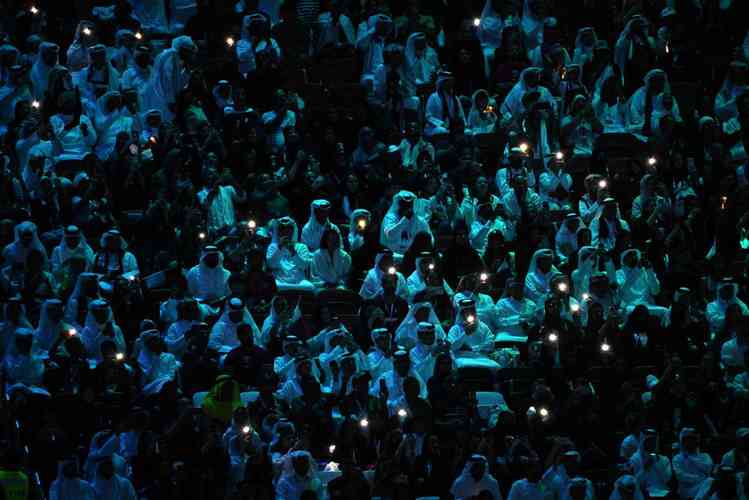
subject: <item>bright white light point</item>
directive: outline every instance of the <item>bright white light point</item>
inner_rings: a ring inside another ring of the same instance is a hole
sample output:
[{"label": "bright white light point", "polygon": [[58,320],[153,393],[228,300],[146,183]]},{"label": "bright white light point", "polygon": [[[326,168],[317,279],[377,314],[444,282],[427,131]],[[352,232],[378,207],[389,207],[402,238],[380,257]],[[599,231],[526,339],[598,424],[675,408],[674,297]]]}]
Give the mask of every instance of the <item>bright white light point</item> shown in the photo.
[{"label": "bright white light point", "polygon": [[139,40],[143,38],[143,36],[140,32],[136,32],[134,35],[135,38]]},{"label": "bright white light point", "polygon": [[368,419],[364,418],[360,420],[360,425],[363,429],[364,428],[368,427],[369,423]]},{"label": "bright white light point", "polygon": [[404,418],[407,416],[407,411],[404,409],[402,408],[397,411],[399,417]]},{"label": "bright white light point", "polygon": [[90,35],[92,32],[90,28],[86,27],[83,30],[83,34],[88,35]]},{"label": "bright white light point", "polygon": [[226,44],[230,47],[232,47],[235,43],[235,41],[233,37],[227,37],[226,40]]},{"label": "bright white light point", "polygon": [[583,293],[582,295],[582,299],[584,300],[588,300],[590,297],[591,296],[587,293]]},{"label": "bright white light point", "polygon": [[558,290],[562,292],[566,292],[568,289],[568,285],[565,283],[559,283],[558,288]]},{"label": "bright white light point", "polygon": [[564,153],[560,151],[555,154],[556,161],[557,160],[563,160],[564,158]]},{"label": "bright white light point", "polygon": [[601,346],[601,351],[604,352],[609,352],[611,348],[611,346],[607,343],[603,342]]},{"label": "bright white light point", "polygon": [[124,358],[125,357],[123,353],[118,353],[120,352],[116,353],[115,358],[118,361],[122,361]]},{"label": "bright white light point", "polygon": [[392,266],[388,269],[388,274],[393,275],[397,274],[396,273],[396,268]]},{"label": "bright white light point", "polygon": [[599,188],[604,189],[607,187],[607,181],[605,180],[600,180],[598,184]]},{"label": "bright white light point", "polygon": [[466,321],[470,324],[474,323],[475,321],[475,316],[473,315],[468,315],[466,319]]},{"label": "bright white light point", "polygon": [[429,271],[430,270],[434,270],[435,269],[435,265],[432,263],[431,262],[428,266]]},{"label": "bright white light point", "polygon": [[245,426],[242,428],[242,432],[245,434],[248,434],[250,431],[251,430],[249,426]]},{"label": "bright white light point", "polygon": [[529,147],[530,146],[526,143],[522,143],[519,146],[519,150],[520,148],[521,152],[525,153],[528,151]]},{"label": "bright white light point", "polygon": [[487,281],[488,279],[488,274],[486,273],[481,273],[480,276],[480,280],[483,281]]},{"label": "bright white light point", "polygon": [[252,220],[248,221],[248,227],[251,229],[255,229],[256,227],[256,221]]},{"label": "bright white light point", "polygon": [[572,304],[570,307],[571,311],[574,312],[579,312],[580,308],[581,307],[577,304]]},{"label": "bright white light point", "polygon": [[539,412],[540,415],[545,418],[546,417],[549,415],[549,411],[545,408],[541,408]]},{"label": "bright white light point", "polygon": [[32,102],[32,107],[36,109],[40,108],[40,102],[36,100],[35,100],[33,101]]},{"label": "bright white light point", "polygon": [[657,164],[657,159],[654,157],[650,157],[648,160],[648,165],[653,166]]},{"label": "bright white light point", "polygon": [[367,223],[366,220],[362,219],[358,221],[358,226],[361,230],[362,229],[366,228]]},{"label": "bright white light point", "polygon": [[481,22],[480,18],[476,17],[473,21],[473,25],[476,27],[479,27]]},{"label": "bright white light point", "polygon": [[333,454],[335,452],[336,446],[337,445],[331,444],[329,447],[329,453]]},{"label": "bright white light point", "polygon": [[205,233],[201,232],[200,232],[198,236],[201,239],[205,239]]},{"label": "bright white light point", "polygon": [[557,334],[551,333],[548,337],[549,341],[554,342],[555,342],[559,339],[558,338]]}]

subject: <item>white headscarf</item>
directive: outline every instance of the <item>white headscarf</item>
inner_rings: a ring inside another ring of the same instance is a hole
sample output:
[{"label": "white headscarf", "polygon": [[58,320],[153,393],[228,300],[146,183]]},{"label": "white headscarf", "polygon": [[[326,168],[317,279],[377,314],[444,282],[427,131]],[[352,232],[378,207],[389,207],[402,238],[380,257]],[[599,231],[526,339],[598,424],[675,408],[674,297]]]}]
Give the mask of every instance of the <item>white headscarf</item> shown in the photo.
[{"label": "white headscarf", "polygon": [[646,26],[643,33],[646,43],[650,44],[650,39],[647,34],[647,26],[649,22],[646,18],[640,15],[634,15],[627,23],[617,40],[614,53],[614,62],[619,67],[624,78],[626,79],[627,61],[633,56],[634,42],[629,38],[633,25],[638,22],[644,22]]},{"label": "white headscarf", "polygon": [[94,252],[88,244],[81,230],[75,226],[67,226],[63,234],[73,233],[77,232],[80,237],[79,243],[72,249],[67,246],[64,236],[62,241],[53,249],[52,258],[52,266],[53,270],[61,269],[71,257],[80,256],[85,258],[87,267],[92,264],[94,257]]},{"label": "white headscarf", "polygon": [[[241,324],[247,324],[251,327],[251,331],[254,339],[260,338],[260,332],[252,316],[244,304],[240,299],[234,298],[227,301],[221,316],[218,321],[214,324],[209,341],[209,346],[217,350],[222,346],[233,348],[239,346],[239,341],[237,335],[237,327]],[[229,316],[230,311],[241,307],[242,313],[242,318],[240,322],[234,323]]]},{"label": "white headscarf", "polygon": [[[280,296],[275,296],[271,301],[271,305],[269,315],[263,320],[262,331],[260,337],[256,339],[260,346],[267,347],[270,337],[270,331],[273,327],[281,322],[281,318],[276,310],[275,304],[279,297]],[[298,303],[296,304],[288,321],[288,324],[292,324],[301,318],[301,310]]]},{"label": "white headscarf", "polygon": [[107,457],[111,457],[116,473],[122,475],[126,475],[128,466],[126,462],[118,453],[120,441],[119,436],[115,433],[110,433],[107,438],[105,431],[99,431],[92,437],[87,458],[84,467],[84,472],[86,480],[90,482],[95,480],[99,461],[103,458]]},{"label": "white headscarf", "polygon": [[[582,67],[593,60],[594,56],[594,49],[598,39],[593,27],[585,27],[578,30],[575,42],[575,46],[573,54],[573,62],[581,66],[581,74],[582,72]],[[588,33],[592,33],[593,37],[593,43],[589,45],[585,45],[583,42],[583,37]]]},{"label": "white headscarf", "polygon": [[[356,209],[351,212],[349,220],[349,228],[357,228],[358,220],[363,219],[367,220],[367,225],[371,223],[371,215],[369,211],[365,209]],[[350,229],[348,232],[348,239],[350,248],[352,252],[364,245],[364,237],[357,230]]]},{"label": "white headscarf", "polygon": [[[220,111],[224,111],[226,107],[233,107],[234,105],[232,85],[226,80],[221,80],[212,88],[212,94],[217,107]],[[229,97],[227,98],[222,97],[220,93],[221,89],[228,87],[229,91]]]},{"label": "white headscarf", "polygon": [[645,500],[639,486],[638,482],[634,476],[628,474],[620,477],[615,481],[613,490],[608,500],[623,500],[620,490],[625,488],[634,492],[633,500]]},{"label": "white headscarf", "polygon": [[481,13],[479,27],[478,25],[477,35],[482,45],[494,49],[501,47],[503,31],[505,27],[505,23],[501,16],[501,13],[495,11],[493,7],[493,0],[486,0],[484,7]]},{"label": "white headscarf", "polygon": [[11,322],[9,315],[9,309],[11,306],[11,301],[6,301],[3,306],[4,312],[3,316],[4,320],[0,324],[0,358],[4,355],[12,345],[14,339],[15,331],[22,328],[32,330],[33,328],[32,324],[27,319],[24,306],[20,299],[16,298],[17,306],[20,310],[17,322]]},{"label": "white headscarf", "polygon": [[[568,227],[566,223],[562,223],[555,237],[555,250],[557,255],[565,259],[569,259],[578,249],[577,236],[577,230],[573,233]],[[572,248],[571,253],[568,254],[562,249],[566,243]],[[584,223],[578,215],[573,216],[580,222],[578,229],[585,227]],[[564,220],[568,220],[569,216]]]},{"label": "white headscarf", "polygon": [[435,336],[436,340],[441,340],[447,338],[445,333],[431,303],[429,302],[418,302],[411,305],[406,316],[397,329],[395,333],[395,341],[398,345],[408,348],[412,347],[418,343],[418,331],[419,323],[416,319],[415,312],[423,308],[429,308],[428,316],[426,321],[435,326]]},{"label": "white headscarf", "polygon": [[98,142],[95,148],[95,151],[100,160],[107,160],[114,150],[118,135],[122,132],[126,132],[130,137],[133,126],[133,118],[125,115],[123,109],[118,107],[110,111],[107,104],[110,99],[122,96],[119,91],[110,90],[97,99],[97,111],[94,121],[98,136]]},{"label": "white headscarf", "polygon": [[77,476],[73,478],[66,478],[63,473],[63,468],[69,463],[74,462],[74,460],[58,463],[58,473],[57,477],[53,482],[50,488],[50,500],[94,500],[97,494],[91,484]]},{"label": "white headscarf", "polygon": [[[223,267],[223,253],[216,248],[210,246],[203,249],[200,259],[199,264],[193,267],[187,274],[188,290],[191,295],[200,300],[213,300],[227,295],[231,292],[227,283],[232,273]],[[218,254],[218,263],[216,267],[212,268],[205,264],[205,260],[207,255]]]},{"label": "white headscarf", "polygon": [[[317,475],[317,464],[308,451],[297,450],[289,453],[284,457],[282,467],[281,475],[277,483],[276,492],[277,498],[290,500],[299,498],[304,491],[309,490],[315,491],[319,495],[323,493],[323,487],[321,482]],[[299,476],[296,472],[293,465],[293,460],[302,458],[306,459],[309,464],[308,471],[305,476]]]},{"label": "white headscarf", "polygon": [[302,229],[302,234],[301,238],[303,243],[307,246],[310,251],[314,251],[320,248],[320,241],[327,227],[338,228],[329,219],[325,225],[320,223],[315,216],[315,211],[324,208],[331,209],[331,205],[329,201],[324,199],[318,199],[311,202],[310,207],[310,215],[308,220]]},{"label": "white headscarf", "polygon": [[[97,280],[97,295],[91,299],[94,300],[100,298],[100,294],[98,292],[98,281],[99,275],[91,272],[84,272],[78,275],[75,286],[72,293],[68,299],[65,309],[65,320],[72,324],[78,324],[78,306],[81,300],[81,296],[83,292],[83,283],[87,280]],[[85,310],[88,310],[87,305]]]},{"label": "white headscarf", "polygon": [[35,61],[32,66],[30,74],[34,98],[41,101],[44,97],[44,93],[48,90],[49,76],[50,72],[57,63],[57,59],[51,66],[44,63],[42,56],[42,53],[48,50],[55,50],[59,51],[59,46],[56,44],[48,42],[42,42],[39,46]]},{"label": "white headscarf", "polygon": [[[47,259],[47,254],[45,249],[38,236],[37,227],[32,221],[25,221],[16,225],[14,229],[14,242],[6,246],[3,251],[3,255],[6,265],[19,264],[24,264],[30,251],[33,249],[40,251],[46,264]],[[26,247],[21,240],[21,233],[32,232],[32,238],[30,244]]]},{"label": "white headscarf", "polygon": [[487,91],[483,89],[479,89],[473,93],[471,100],[472,104],[468,117],[468,127],[474,135],[477,134],[488,133],[494,130],[497,119],[497,114],[486,109],[487,108],[479,109],[477,103],[477,98],[481,95],[485,95],[487,99],[487,107],[494,105]]},{"label": "white headscarf", "polygon": [[[474,454],[469,458],[464,467],[462,472],[454,482],[451,488],[450,493],[458,500],[466,500],[474,497],[485,490],[490,492],[494,500],[501,500],[501,495],[499,489],[498,482],[490,473],[488,461],[483,455]],[[477,482],[473,477],[470,470],[474,462],[482,462],[484,465],[484,474]]]},{"label": "white headscarf", "polygon": [[681,123],[682,119],[679,113],[678,105],[674,96],[671,96],[672,100],[672,106],[667,110],[664,103],[664,98],[667,93],[663,92],[656,96],[653,106],[653,109],[651,117],[651,129],[656,133],[661,133],[660,123],[663,118],[670,116],[676,123]]},{"label": "white headscarf", "polygon": [[[413,192],[403,190],[394,195],[390,206],[382,222],[380,239],[381,243],[395,253],[405,253],[411,245],[417,232],[425,232],[431,235],[431,231],[427,222],[420,216],[416,212],[416,204],[417,198]],[[411,219],[402,221],[403,218],[399,215],[399,203],[405,199],[412,199],[414,204],[414,213]],[[397,235],[393,229],[398,225],[403,225]]]},{"label": "white headscarf", "polygon": [[528,268],[525,280],[525,286],[524,293],[526,297],[541,305],[544,297],[550,290],[551,279],[556,275],[561,274],[559,270],[552,264],[548,273],[542,274],[537,265],[538,259],[542,256],[548,256],[553,259],[554,255],[553,251],[547,248],[543,248],[534,252]]},{"label": "white headscarf", "polygon": [[[407,40],[404,52],[405,62],[402,68],[403,74],[403,78],[401,82],[404,88],[404,92],[406,96],[415,96],[418,85],[428,83],[439,68],[439,61],[436,51],[428,45],[425,33],[417,32],[411,34]],[[421,57],[417,57],[415,44],[418,40],[422,40],[425,44],[424,51]]]},{"label": "white headscarf", "polygon": [[179,57],[179,50],[184,49],[197,51],[197,47],[189,36],[182,35],[172,41],[171,48],[164,51],[157,56],[151,74],[150,84],[156,102],[164,117],[171,118],[174,114],[169,110],[168,105],[175,102],[178,94],[189,81],[190,75],[183,67]]},{"label": "white headscarf", "polygon": [[545,20],[535,17],[530,7],[531,0],[524,0],[523,10],[521,22],[521,28],[524,35],[525,46],[528,50],[532,50],[543,44]]},{"label": "white headscarf", "polygon": [[[81,338],[87,351],[89,357],[97,360],[101,360],[100,344],[106,340],[110,340],[114,342],[118,351],[123,352],[126,347],[125,341],[119,326],[116,325],[110,305],[107,301],[98,299],[90,302],[83,331],[81,333]],[[107,311],[107,316],[102,323],[98,322],[91,311],[96,308],[103,308]],[[102,332],[108,320],[112,320],[113,324],[114,335],[111,338],[103,336]]]},{"label": "white headscarf", "polygon": [[[628,119],[631,126],[640,126],[644,123],[647,94],[651,84],[652,79],[658,76],[662,76],[665,80],[663,91],[665,93],[671,93],[670,85],[667,73],[661,69],[653,69],[646,74],[644,78],[644,85],[635,92],[630,99],[629,104],[629,115]],[[680,121],[680,116],[678,104],[674,96],[672,111]],[[655,104],[658,96],[654,94],[653,99],[653,111],[655,111]]]},{"label": "white headscarf", "polygon": [[62,313],[59,321],[53,322],[49,316],[48,309],[51,305],[59,306],[63,313],[63,303],[58,299],[47,299],[42,305],[39,324],[34,334],[34,348],[37,353],[47,353],[59,337],[61,327],[63,323]]},{"label": "white headscarf", "polygon": [[[380,262],[387,253],[381,252],[376,255],[373,268],[369,270],[364,280],[360,289],[359,294],[364,300],[372,300],[383,291],[382,282],[383,271],[379,267]],[[408,288],[404,276],[398,271],[396,271],[397,278],[396,291],[396,295],[405,299],[408,295]]]},{"label": "white headscarf", "polygon": [[539,85],[532,89],[526,84],[525,77],[530,73],[536,73],[541,74],[542,69],[538,67],[529,67],[524,69],[521,73],[517,83],[513,87],[507,95],[500,109],[501,116],[517,116],[521,114],[525,111],[525,107],[522,102],[523,96],[530,91],[538,91],[540,94],[539,102],[545,102],[554,103],[549,91],[539,83]]}]

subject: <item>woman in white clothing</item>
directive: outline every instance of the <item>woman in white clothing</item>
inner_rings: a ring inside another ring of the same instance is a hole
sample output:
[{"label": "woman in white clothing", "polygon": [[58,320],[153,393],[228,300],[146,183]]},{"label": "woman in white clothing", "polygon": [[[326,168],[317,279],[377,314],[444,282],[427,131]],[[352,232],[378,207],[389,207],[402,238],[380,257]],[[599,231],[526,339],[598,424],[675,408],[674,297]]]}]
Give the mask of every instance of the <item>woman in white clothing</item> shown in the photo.
[{"label": "woman in white clothing", "polygon": [[344,287],[348,279],[351,266],[351,257],[341,246],[341,237],[338,229],[331,225],[323,231],[319,249],[315,251],[312,257],[312,273],[313,279],[321,281],[325,287]]}]

